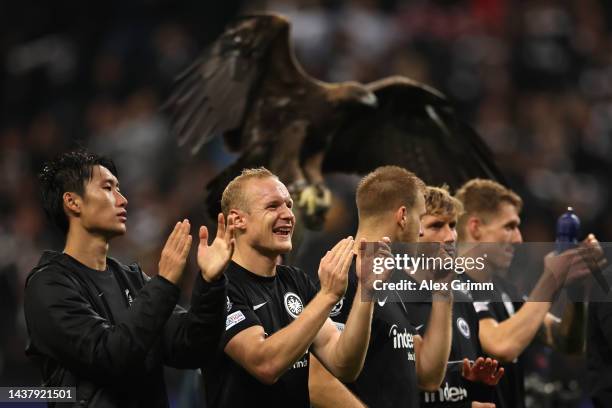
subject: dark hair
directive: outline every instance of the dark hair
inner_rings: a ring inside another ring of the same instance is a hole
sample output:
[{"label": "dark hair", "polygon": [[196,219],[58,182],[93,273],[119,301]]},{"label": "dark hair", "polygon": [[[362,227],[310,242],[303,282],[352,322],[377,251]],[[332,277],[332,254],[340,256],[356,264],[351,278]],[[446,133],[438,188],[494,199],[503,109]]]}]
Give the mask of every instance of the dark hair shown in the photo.
[{"label": "dark hair", "polygon": [[61,154],[45,164],[39,175],[39,179],[41,187],[41,196],[44,210],[49,220],[59,227],[63,233],[67,233],[69,225],[67,216],[64,211],[63,202],[63,194],[66,192],[73,192],[83,196],[85,189],[86,182],[92,179],[92,170],[94,166],[99,165],[105,167],[116,177],[118,177],[116,167],[112,160],[94,154],[81,149]]}]

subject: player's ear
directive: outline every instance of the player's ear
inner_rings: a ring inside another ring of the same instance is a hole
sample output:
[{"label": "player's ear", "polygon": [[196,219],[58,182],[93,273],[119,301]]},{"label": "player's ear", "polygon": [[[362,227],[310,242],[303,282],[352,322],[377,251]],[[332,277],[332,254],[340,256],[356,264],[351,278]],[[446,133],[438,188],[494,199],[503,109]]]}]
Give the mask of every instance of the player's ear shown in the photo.
[{"label": "player's ear", "polygon": [[81,197],[77,194],[73,192],[65,192],[62,197],[63,198],[63,202],[65,209],[74,214],[80,214],[82,201]]},{"label": "player's ear", "polygon": [[246,214],[242,211],[236,209],[232,209],[229,211],[229,215],[234,217],[233,218],[233,222],[235,229],[242,230],[246,229],[246,221],[245,216]]},{"label": "player's ear", "polygon": [[405,206],[401,206],[396,210],[395,215],[395,220],[398,225],[403,229],[405,229],[407,224],[407,210]]},{"label": "player's ear", "polygon": [[467,221],[465,228],[467,229],[468,235],[477,241],[481,239],[482,235],[482,231],[481,230],[482,226],[482,222],[479,218],[474,216],[470,216]]}]

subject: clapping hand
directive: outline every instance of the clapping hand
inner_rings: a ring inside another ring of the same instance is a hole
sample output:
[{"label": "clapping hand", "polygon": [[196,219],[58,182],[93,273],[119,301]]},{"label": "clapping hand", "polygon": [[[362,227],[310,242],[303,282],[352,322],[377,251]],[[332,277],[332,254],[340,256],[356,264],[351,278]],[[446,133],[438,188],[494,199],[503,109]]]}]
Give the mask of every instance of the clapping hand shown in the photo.
[{"label": "clapping hand", "polygon": [[226,227],[224,215],[219,212],[218,221],[217,234],[211,245],[208,245],[208,230],[206,226],[201,226],[199,232],[199,237],[200,241],[197,254],[197,262],[202,274],[203,279],[209,282],[215,281],[221,277],[232,257],[235,245],[234,230],[234,217],[230,215],[228,218]]},{"label": "clapping hand", "polygon": [[162,250],[160,260],[158,264],[159,275],[174,284],[178,284],[182,276],[185,267],[187,256],[191,247],[192,238],[189,233],[190,229],[190,222],[186,219],[177,223],[174,228]]},{"label": "clapping hand", "polygon": [[321,260],[318,273],[321,284],[321,291],[332,296],[337,302],[343,296],[346,290],[348,282],[348,271],[352,261],[353,255],[352,249],[354,244],[353,237],[348,237],[337,243],[332,250],[328,251]]},{"label": "clapping hand", "polygon": [[476,361],[472,363],[466,358],[463,361],[462,374],[463,378],[473,382],[480,382],[490,386],[496,386],[504,374],[504,367],[498,367],[498,361],[494,359],[479,357]]},{"label": "clapping hand", "polygon": [[375,290],[374,283],[376,280],[387,281],[396,267],[386,269],[384,260],[381,263],[383,271],[378,273],[374,271],[374,259],[386,260],[386,258],[393,258],[390,246],[391,242],[388,237],[383,237],[380,241],[373,243],[368,243],[362,238],[359,244],[359,254],[356,267],[356,272],[363,291],[366,295],[366,299],[370,300]]}]

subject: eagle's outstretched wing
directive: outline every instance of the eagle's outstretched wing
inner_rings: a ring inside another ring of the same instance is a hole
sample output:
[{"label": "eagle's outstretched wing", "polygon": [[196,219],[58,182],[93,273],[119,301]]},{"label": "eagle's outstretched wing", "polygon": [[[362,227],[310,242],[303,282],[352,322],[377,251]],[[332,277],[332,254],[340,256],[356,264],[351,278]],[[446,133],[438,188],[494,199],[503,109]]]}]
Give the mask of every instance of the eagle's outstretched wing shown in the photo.
[{"label": "eagle's outstretched wing", "polygon": [[503,181],[503,176],[494,163],[492,154],[478,135],[464,122],[460,119],[444,95],[432,88],[403,77],[390,77],[366,85],[378,98],[378,108],[374,110],[355,110],[353,115],[345,122],[345,126],[337,132],[327,151],[323,164],[323,172],[332,172],[366,174],[381,165],[398,165],[411,170],[430,185],[449,184],[453,189],[474,177],[488,178]]},{"label": "eagle's outstretched wing", "polygon": [[[233,21],[216,41],[204,51],[198,59],[177,78],[174,90],[164,106],[170,113],[172,130],[178,139],[180,145],[189,145],[193,154],[197,153],[203,145],[216,136],[224,136],[228,147],[233,150],[239,150],[249,145],[248,134],[241,132],[253,103],[262,103],[259,92],[273,58],[275,68],[282,71],[280,77],[301,80],[299,71],[289,48],[289,22],[281,16],[271,14],[265,15],[244,16]],[[276,78],[280,81],[284,78]]]},{"label": "eagle's outstretched wing", "polygon": [[173,93],[165,105],[171,114],[171,126],[181,145],[189,144],[194,154],[207,142],[216,136],[223,136],[227,146],[240,154],[236,162],[217,175],[207,186],[207,206],[212,213],[218,211],[220,195],[228,182],[238,175],[243,168],[265,166],[278,176],[292,191],[298,204],[308,209],[307,214],[318,214],[317,207],[327,208],[325,200],[319,201],[314,191],[324,190],[323,179],[320,175],[320,158],[333,134],[343,121],[346,113],[356,106],[375,107],[375,96],[362,85],[352,82],[329,84],[310,77],[297,62],[289,38],[290,24],[284,17],[273,14],[243,16],[231,23],[226,30],[178,79]]}]

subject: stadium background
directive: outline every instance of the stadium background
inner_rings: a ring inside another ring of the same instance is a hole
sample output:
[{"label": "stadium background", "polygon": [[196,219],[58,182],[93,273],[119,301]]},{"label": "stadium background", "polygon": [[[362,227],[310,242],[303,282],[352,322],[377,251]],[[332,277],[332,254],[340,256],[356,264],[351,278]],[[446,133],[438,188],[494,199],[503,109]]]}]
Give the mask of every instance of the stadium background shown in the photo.
[{"label": "stadium background", "polygon": [[[583,232],[592,231],[603,241],[610,241],[612,218],[609,179],[612,156],[612,4],[603,0],[454,0],[434,1],[384,0],[186,1],[154,0],[87,2],[25,0],[0,4],[0,385],[36,385],[39,375],[22,354],[26,337],[21,304],[24,279],[44,248],[62,249],[62,237],[47,224],[38,201],[36,174],[45,160],[78,144],[112,157],[119,167],[122,189],[129,199],[128,235],[111,244],[111,254],[125,261],[138,260],[148,272],[154,271],[170,225],[180,218],[189,217],[195,225],[203,222],[202,193],[205,182],[233,160],[217,140],[196,158],[177,148],[159,105],[167,95],[174,77],[238,10],[273,10],[289,16],[298,59],[311,75],[331,82],[351,79],[368,82],[390,74],[405,75],[440,89],[454,101],[462,116],[476,128],[489,145],[509,183],[525,200],[522,231],[526,241],[552,241],[556,216],[572,204],[583,222]],[[529,387],[532,407],[589,407],[581,400],[583,358],[563,358],[537,347],[531,349]],[[300,255],[302,266],[315,266],[322,247],[355,222],[350,203],[351,184],[343,176],[329,178],[336,199],[324,231],[308,237]],[[168,371],[175,406],[181,405],[181,387],[192,387],[193,375]],[[192,278],[196,272],[193,263],[188,272]]]}]

